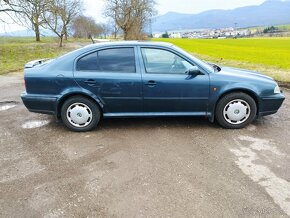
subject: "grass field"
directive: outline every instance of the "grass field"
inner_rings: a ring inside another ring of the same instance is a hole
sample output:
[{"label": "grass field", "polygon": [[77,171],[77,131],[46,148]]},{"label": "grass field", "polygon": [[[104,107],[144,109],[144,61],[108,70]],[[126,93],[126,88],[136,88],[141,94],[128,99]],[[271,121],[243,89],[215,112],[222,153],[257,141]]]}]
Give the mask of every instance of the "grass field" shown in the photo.
[{"label": "grass field", "polygon": [[273,77],[279,81],[283,81],[290,82],[290,38],[251,38],[247,39],[153,39],[159,41],[170,42],[205,60],[225,65],[256,70]]},{"label": "grass field", "polygon": [[[56,38],[49,37],[43,38],[41,42],[35,43],[34,38],[28,37],[30,38],[20,37],[22,38],[14,37],[8,38],[0,37],[0,74],[3,74],[11,72],[18,71],[23,69],[24,64],[32,60],[44,58],[53,58],[72,50],[76,49],[75,40],[71,40],[67,42],[65,46],[61,48],[58,47],[58,42]],[[85,41],[78,41],[79,43],[83,43]]]},{"label": "grass field", "polygon": [[[290,82],[290,38],[252,38],[248,39],[153,39],[157,41],[161,41],[170,42],[182,48],[204,60],[224,65],[255,70],[270,76],[279,81],[286,82]],[[34,59],[47,58],[53,58],[91,42],[88,40],[78,40],[70,39],[63,48],[58,48],[58,43],[56,38],[42,38],[42,42],[36,43],[33,38],[0,38],[0,74],[2,74],[22,70],[25,63]]]}]

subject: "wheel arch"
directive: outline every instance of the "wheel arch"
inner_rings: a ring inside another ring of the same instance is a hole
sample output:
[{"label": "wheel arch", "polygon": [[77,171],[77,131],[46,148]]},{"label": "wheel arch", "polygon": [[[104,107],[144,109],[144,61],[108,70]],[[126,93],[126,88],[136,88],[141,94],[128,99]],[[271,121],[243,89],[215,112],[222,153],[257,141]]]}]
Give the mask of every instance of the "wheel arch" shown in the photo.
[{"label": "wheel arch", "polygon": [[60,117],[61,112],[61,108],[65,101],[70,98],[76,96],[80,96],[91,100],[96,103],[96,104],[99,108],[101,112],[101,116],[103,113],[103,108],[104,104],[102,103],[100,99],[95,96],[91,95],[87,93],[81,92],[75,92],[71,93],[68,93],[62,96],[62,97],[58,99],[56,107],[56,112],[57,117]]},{"label": "wheel arch", "polygon": [[257,116],[259,113],[259,98],[257,94],[252,90],[244,88],[236,88],[228,90],[227,90],[220,94],[215,102],[212,112],[212,115],[210,119],[211,122],[214,122],[215,118],[216,107],[220,100],[225,96],[232,93],[243,93],[247,94],[251,97],[252,97],[256,104],[257,108]]}]

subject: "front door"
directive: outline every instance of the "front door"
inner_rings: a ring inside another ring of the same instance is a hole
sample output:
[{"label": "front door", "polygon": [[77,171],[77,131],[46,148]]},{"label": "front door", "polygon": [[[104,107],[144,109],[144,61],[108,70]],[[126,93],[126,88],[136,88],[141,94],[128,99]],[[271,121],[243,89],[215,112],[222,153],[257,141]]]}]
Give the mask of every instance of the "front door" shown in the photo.
[{"label": "front door", "polygon": [[141,74],[139,68],[136,67],[137,60],[135,54],[135,47],[115,47],[113,48],[108,48],[93,52],[82,57],[76,62],[76,69],[74,73],[74,77],[78,84],[85,89],[87,89],[101,99],[104,103],[104,112],[107,116],[109,114],[111,115],[123,113],[138,113],[142,112],[142,91]]},{"label": "front door", "polygon": [[196,76],[189,75],[189,70],[195,67],[192,63],[190,63],[179,55],[168,50],[142,47],[141,49],[141,53],[143,60],[144,67],[142,75],[143,89],[143,108],[144,112],[159,113],[177,114],[206,115],[209,95],[209,77],[207,73],[202,73]]}]

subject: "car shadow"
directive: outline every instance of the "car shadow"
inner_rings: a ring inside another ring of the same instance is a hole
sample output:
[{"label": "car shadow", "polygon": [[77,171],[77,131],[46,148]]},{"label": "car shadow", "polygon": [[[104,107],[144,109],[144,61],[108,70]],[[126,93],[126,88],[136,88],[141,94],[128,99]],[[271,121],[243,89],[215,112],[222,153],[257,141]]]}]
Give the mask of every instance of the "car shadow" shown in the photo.
[{"label": "car shadow", "polygon": [[[221,128],[218,124],[209,122],[207,118],[201,117],[158,117],[156,118],[119,118],[101,119],[100,123],[98,124],[97,131],[118,130],[133,130],[140,129],[138,130],[147,129],[160,129],[183,128],[201,129],[202,128],[219,129]],[[64,129],[65,128],[61,120],[56,120],[55,118],[51,118],[51,121],[49,125],[51,128]]]},{"label": "car shadow", "polygon": [[116,129],[141,129],[148,128],[152,129],[157,128],[213,128],[219,128],[221,127],[214,123],[210,123],[206,118],[196,117],[160,117],[156,118],[123,118],[105,119],[101,120],[98,127],[99,130]]}]

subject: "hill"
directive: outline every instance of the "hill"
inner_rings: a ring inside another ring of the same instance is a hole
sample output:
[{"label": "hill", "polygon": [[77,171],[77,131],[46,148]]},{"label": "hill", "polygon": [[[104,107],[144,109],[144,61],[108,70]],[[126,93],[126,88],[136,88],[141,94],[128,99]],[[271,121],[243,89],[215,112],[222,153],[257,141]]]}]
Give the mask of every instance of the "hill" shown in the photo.
[{"label": "hill", "polygon": [[255,26],[280,25],[290,23],[290,1],[274,0],[269,0],[257,6],[249,6],[238,8],[231,10],[211,10],[207,11],[197,14],[185,14],[173,12],[169,12],[164,15],[156,17],[152,25],[153,32],[160,32],[173,30],[186,29],[216,28],[234,27],[236,22],[237,26],[241,28]]}]

